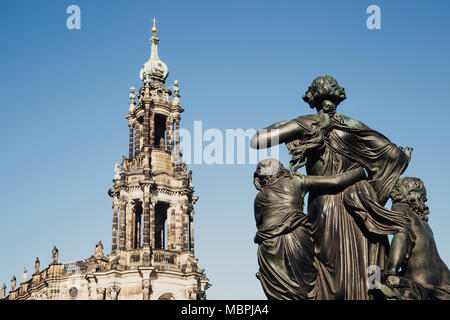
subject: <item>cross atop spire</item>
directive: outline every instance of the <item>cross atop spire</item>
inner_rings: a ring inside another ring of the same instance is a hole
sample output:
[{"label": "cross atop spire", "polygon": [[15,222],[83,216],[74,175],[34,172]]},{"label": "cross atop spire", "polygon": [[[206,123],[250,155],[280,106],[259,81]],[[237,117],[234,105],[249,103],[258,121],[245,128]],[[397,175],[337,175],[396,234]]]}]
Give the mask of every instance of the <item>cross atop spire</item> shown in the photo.
[{"label": "cross atop spire", "polygon": [[156,22],[158,22],[155,17],[150,21],[153,21],[152,33],[155,34],[157,33]]}]

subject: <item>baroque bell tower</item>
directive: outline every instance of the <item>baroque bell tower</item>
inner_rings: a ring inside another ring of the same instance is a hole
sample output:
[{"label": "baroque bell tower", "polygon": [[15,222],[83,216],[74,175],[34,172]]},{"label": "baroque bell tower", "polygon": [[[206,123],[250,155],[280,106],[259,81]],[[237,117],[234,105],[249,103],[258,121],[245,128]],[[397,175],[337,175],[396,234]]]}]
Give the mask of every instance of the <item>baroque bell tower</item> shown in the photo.
[{"label": "baroque bell tower", "polygon": [[128,120],[129,134],[129,144],[128,157],[123,157],[121,168],[116,164],[113,188],[107,193],[113,198],[112,251],[110,257],[113,269],[122,271],[138,269],[142,276],[143,299],[158,299],[165,294],[167,299],[204,299],[206,289],[210,286],[203,269],[198,268],[194,252],[194,205],[198,199],[194,194],[191,171],[187,172],[187,166],[181,162],[180,143],[180,115],[184,111],[180,104],[178,81],[169,89],[164,84],[169,72],[168,67],[158,58],[158,47],[159,39],[157,35],[156,20],[153,18],[150,59],[145,63],[140,72],[140,78],[143,84],[137,93],[132,86],[129,96],[129,113],[124,117]]},{"label": "baroque bell tower", "polygon": [[145,63],[140,72],[140,78],[143,84],[137,94],[132,87],[129,96],[129,111],[125,117],[128,121],[129,131],[129,152],[120,165],[116,162],[112,188],[107,193],[113,198],[112,251],[106,257],[103,253],[104,246],[101,241],[96,244],[94,254],[85,259],[66,262],[58,261],[58,249],[54,246],[51,252],[52,262],[41,270],[39,257],[35,262],[35,273],[29,279],[27,267],[23,269],[22,283],[18,284],[12,276],[10,293],[6,296],[6,284],[1,287],[0,300],[201,300],[206,299],[206,290],[211,286],[204,270],[198,266],[198,260],[194,254],[194,205],[198,199],[194,194],[191,171],[187,172],[187,165],[181,162],[180,143],[180,115],[184,111],[180,104],[178,81],[170,88],[164,86],[168,73],[168,68],[158,57],[158,36],[154,18],[152,31],[150,59]]}]

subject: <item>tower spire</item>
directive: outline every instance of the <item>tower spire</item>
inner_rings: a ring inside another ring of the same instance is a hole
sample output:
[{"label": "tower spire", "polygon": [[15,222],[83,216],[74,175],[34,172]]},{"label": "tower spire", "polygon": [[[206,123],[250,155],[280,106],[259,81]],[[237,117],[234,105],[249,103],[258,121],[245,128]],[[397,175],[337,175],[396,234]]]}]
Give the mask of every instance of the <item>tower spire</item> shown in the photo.
[{"label": "tower spire", "polygon": [[157,37],[156,18],[152,18],[153,26],[151,30],[152,32],[152,37],[150,38],[151,48],[151,55],[149,60],[145,63],[140,72],[140,77],[143,82],[145,79],[145,74],[151,78],[155,78],[161,80],[163,83],[168,76],[169,70],[165,63],[160,60],[158,56],[158,48],[159,38]]}]

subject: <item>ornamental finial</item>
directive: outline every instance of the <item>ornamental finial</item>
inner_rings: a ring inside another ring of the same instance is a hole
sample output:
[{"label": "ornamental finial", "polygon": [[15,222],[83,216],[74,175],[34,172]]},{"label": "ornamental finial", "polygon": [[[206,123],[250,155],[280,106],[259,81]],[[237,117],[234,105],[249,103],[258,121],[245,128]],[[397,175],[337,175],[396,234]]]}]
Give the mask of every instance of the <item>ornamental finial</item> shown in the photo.
[{"label": "ornamental finial", "polygon": [[129,96],[130,102],[134,102],[134,101],[136,97],[135,93],[135,89],[134,87],[130,87],[130,92]]},{"label": "ornamental finial", "polygon": [[176,80],[175,79],[174,84],[173,90],[174,94],[178,95],[180,90],[178,84],[178,80]]},{"label": "ornamental finial", "polygon": [[143,80],[144,84],[148,86],[149,84],[150,86],[151,78],[150,80],[150,75],[144,72],[143,75]]},{"label": "ornamental finial", "polygon": [[145,82],[144,74],[146,74],[152,78],[155,78],[163,81],[164,82],[168,75],[169,70],[166,64],[159,59],[158,54],[158,47],[159,39],[157,36],[156,20],[154,17],[153,20],[152,36],[150,39],[151,48],[151,52],[150,59],[145,63],[140,72],[140,77],[143,82]]},{"label": "ornamental finial", "polygon": [[157,31],[156,24],[157,21],[156,18],[154,18],[152,19],[153,23],[153,26],[151,32],[152,30],[152,33],[156,35]]}]

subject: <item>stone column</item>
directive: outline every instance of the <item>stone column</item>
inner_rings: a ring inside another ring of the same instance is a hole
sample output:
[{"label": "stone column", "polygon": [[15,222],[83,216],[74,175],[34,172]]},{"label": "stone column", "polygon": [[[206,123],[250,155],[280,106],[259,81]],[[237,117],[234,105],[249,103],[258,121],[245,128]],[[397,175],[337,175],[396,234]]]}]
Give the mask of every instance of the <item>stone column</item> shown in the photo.
[{"label": "stone column", "polygon": [[143,198],[143,247],[150,247],[150,196],[149,194],[145,192]]},{"label": "stone column", "polygon": [[182,210],[180,204],[176,203],[174,211],[174,218],[173,225],[174,223],[175,243],[175,250],[180,251],[178,250],[182,250],[183,243],[182,224],[182,220],[181,222],[182,216]]},{"label": "stone column", "polygon": [[120,205],[120,217],[119,236],[119,249],[123,250],[125,249],[126,239],[126,202],[124,201],[122,201]]},{"label": "stone column", "polygon": [[130,247],[131,249],[135,249],[136,248],[136,244],[137,236],[136,238],[137,224],[137,216],[136,209],[134,205],[131,206],[130,215],[131,224],[130,237]]},{"label": "stone column", "polygon": [[150,233],[149,231],[150,237],[150,243],[153,248],[155,244],[154,242],[155,240],[155,211],[156,201],[152,199],[150,205],[150,227],[149,225]]},{"label": "stone column", "polygon": [[150,107],[147,105],[145,105],[144,124],[144,147],[148,147],[153,146],[153,142],[151,133],[153,129],[155,116],[153,112],[152,112],[151,116],[149,115],[150,111]]},{"label": "stone column", "polygon": [[141,248],[142,243],[141,234],[142,226],[141,221],[143,217],[143,211],[140,211],[140,214],[136,213],[136,226],[135,230],[136,236],[135,234],[136,239],[136,243],[135,246],[137,249]]},{"label": "stone column", "polygon": [[174,206],[172,202],[167,210],[167,249],[170,250],[174,250],[175,248],[175,227],[174,223],[175,221]]},{"label": "stone column", "polygon": [[176,154],[178,158],[179,156],[179,163],[176,164],[177,171],[181,169],[182,161],[180,155],[180,120],[179,115],[175,120],[176,128],[175,141],[176,147]]},{"label": "stone column", "polygon": [[149,130],[149,134],[150,144],[149,142],[150,147],[154,148],[155,146],[155,114],[156,113],[152,112],[150,118],[150,122],[149,126],[150,126]]},{"label": "stone column", "polygon": [[112,252],[116,251],[117,249],[117,242],[118,220],[118,212],[119,208],[115,201],[114,200],[113,207],[113,214],[112,233]]},{"label": "stone column", "polygon": [[167,138],[166,147],[167,145],[166,149],[171,152],[173,148],[173,119],[172,117],[168,117],[166,123],[166,140]]},{"label": "stone column", "polygon": [[190,250],[194,255],[194,216],[195,210],[192,209],[189,214],[189,223],[190,225],[189,232],[190,240],[189,238],[190,244]]},{"label": "stone column", "polygon": [[133,156],[133,141],[134,137],[133,130],[134,132],[134,127],[132,122],[129,122],[129,158],[130,160]]},{"label": "stone column", "polygon": [[181,118],[177,117],[175,122],[176,126],[176,135],[175,140],[177,151],[178,152],[180,152],[180,123],[180,119]]},{"label": "stone column", "polygon": [[144,266],[151,266],[151,257],[150,234],[150,206],[151,200],[148,187],[146,186],[144,190],[142,209],[143,233],[142,231],[143,243],[142,248],[143,253],[142,257]]},{"label": "stone column", "polygon": [[[180,138],[180,120],[179,116],[175,119],[176,127],[176,145],[179,146]],[[179,147],[178,150],[179,152]]]},{"label": "stone column", "polygon": [[126,241],[125,248],[130,251],[133,247],[133,243],[134,227],[134,214],[133,212],[134,200],[129,200],[126,206]]},{"label": "stone column", "polygon": [[187,208],[188,207],[184,206],[182,208],[182,214],[181,218],[182,226],[182,240],[183,238],[182,249],[184,251],[188,251],[189,235],[189,228],[188,230],[189,223],[188,221],[189,217],[188,213]]},{"label": "stone column", "polygon": [[[145,105],[144,124],[144,128],[143,132],[144,136],[144,150],[145,154],[146,162],[144,162],[144,175],[147,180],[150,179],[151,173],[151,148],[153,139],[152,139],[150,130],[153,130],[154,123],[153,118],[154,120],[154,114],[151,115],[152,120],[151,121],[149,116],[150,110],[150,106],[147,102]],[[151,124],[152,127],[150,127]]]}]

